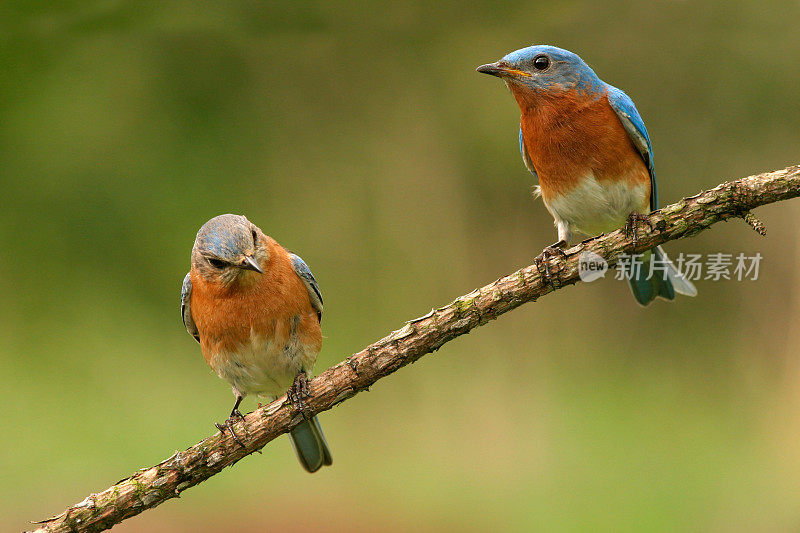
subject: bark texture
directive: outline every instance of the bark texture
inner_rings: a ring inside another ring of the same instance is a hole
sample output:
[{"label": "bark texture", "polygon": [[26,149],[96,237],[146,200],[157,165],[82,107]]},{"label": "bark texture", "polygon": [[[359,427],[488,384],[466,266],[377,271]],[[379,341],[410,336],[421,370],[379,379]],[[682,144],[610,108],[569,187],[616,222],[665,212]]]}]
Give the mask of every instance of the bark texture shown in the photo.
[{"label": "bark texture", "polygon": [[[309,383],[310,395],[305,401],[306,416],[325,411],[365,390],[378,380],[436,350],[447,342],[523,304],[578,281],[578,258],[583,251],[592,251],[602,256],[613,266],[620,255],[644,251],[670,240],[694,236],[717,222],[740,217],[763,236],[765,227],[749,211],[759,206],[800,196],[800,165],[725,183],[654,212],[649,217],[652,229],[645,223],[639,223],[635,240],[622,229],[590,239],[568,249],[563,258],[557,257],[550,260],[550,271],[556,279],[549,282],[544,278],[542,265],[530,265],[460,297],[444,307],[434,309],[325,371]],[[94,493],[56,516],[35,524],[38,532],[83,532],[103,530],[179,495],[185,490],[206,480],[296,426],[304,417],[283,397],[249,414],[234,427],[245,446],[241,448],[228,433],[217,433],[151,467],[140,470],[99,493]]]}]

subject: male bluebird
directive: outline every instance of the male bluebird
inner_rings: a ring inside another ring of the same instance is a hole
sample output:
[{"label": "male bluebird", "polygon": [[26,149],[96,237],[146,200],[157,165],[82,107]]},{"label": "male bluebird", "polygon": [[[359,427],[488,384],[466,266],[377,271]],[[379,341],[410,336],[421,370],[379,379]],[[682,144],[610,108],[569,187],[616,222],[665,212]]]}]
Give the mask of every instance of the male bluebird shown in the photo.
[{"label": "male bluebird", "polygon": [[[478,67],[476,71],[500,77],[511,91],[521,110],[519,148],[526,167],[539,181],[537,190],[555,221],[559,241],[545,249],[544,258],[563,249],[571,239],[572,229],[590,235],[611,231],[623,225],[635,236],[636,222],[659,207],[651,143],[643,122],[632,100],[622,91],[602,81],[580,57],[570,51],[547,45],[535,45],[512,52],[496,62]],[[657,297],[673,300],[676,293],[694,296],[697,290],[671,263],[662,249],[658,248],[644,254],[641,265],[631,264],[630,283],[635,299],[644,306]]]},{"label": "male bluebird", "polygon": [[[318,284],[305,262],[298,256],[288,251],[243,216],[226,214],[211,219],[200,228],[192,250],[190,271],[184,279],[181,296],[181,311],[186,330],[199,342],[206,361],[217,374],[231,384],[236,401],[226,425],[237,440],[231,426],[236,417],[243,417],[237,408],[248,393],[275,399],[289,389],[289,398],[302,402],[302,395],[307,394],[307,375],[312,369],[321,347],[321,322],[323,303]],[[295,450],[303,467],[311,473],[333,462],[317,416],[295,427],[290,433]]]}]

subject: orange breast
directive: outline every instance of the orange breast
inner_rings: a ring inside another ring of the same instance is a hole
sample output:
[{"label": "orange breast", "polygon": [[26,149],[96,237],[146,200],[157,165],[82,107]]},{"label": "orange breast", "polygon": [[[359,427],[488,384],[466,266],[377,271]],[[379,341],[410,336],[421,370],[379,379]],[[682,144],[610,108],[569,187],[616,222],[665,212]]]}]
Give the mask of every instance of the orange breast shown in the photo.
[{"label": "orange breast", "polygon": [[593,175],[600,183],[604,180],[629,180],[632,185],[649,184],[650,180],[647,168],[605,95],[593,100],[584,94],[573,91],[550,98],[539,96],[516,97],[521,109],[521,128],[526,148],[536,170],[544,199],[558,197],[571,190],[586,176]]},{"label": "orange breast", "polygon": [[207,282],[196,272],[191,273],[192,284],[191,313],[199,331],[202,351],[207,362],[219,352],[233,352],[250,340],[253,333],[281,344],[287,343],[294,333],[301,344],[311,346],[315,353],[321,349],[321,328],[305,286],[294,271],[286,250],[269,238],[270,254],[269,261],[262,267],[264,274],[246,271],[241,282],[227,288]]}]

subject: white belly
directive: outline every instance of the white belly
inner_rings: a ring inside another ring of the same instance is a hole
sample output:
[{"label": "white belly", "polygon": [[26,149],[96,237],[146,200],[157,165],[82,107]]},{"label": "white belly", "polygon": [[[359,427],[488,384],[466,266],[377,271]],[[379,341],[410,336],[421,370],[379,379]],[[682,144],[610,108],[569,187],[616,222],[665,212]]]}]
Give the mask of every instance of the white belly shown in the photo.
[{"label": "white belly", "polygon": [[288,343],[279,343],[256,336],[252,336],[250,342],[241,346],[234,352],[222,352],[211,357],[209,364],[219,376],[229,382],[235,389],[244,394],[255,394],[266,397],[276,397],[282,395],[292,384],[296,376],[301,370],[308,372],[313,368],[317,353],[300,344],[294,336]]},{"label": "white belly", "polygon": [[560,222],[565,222],[572,228],[591,236],[615,230],[623,225],[630,214],[635,211],[644,214],[649,213],[649,191],[646,185],[632,185],[626,181],[615,182],[611,183],[607,181],[599,182],[591,175],[581,180],[580,184],[567,193],[556,197],[543,198],[544,203],[558,224]]}]

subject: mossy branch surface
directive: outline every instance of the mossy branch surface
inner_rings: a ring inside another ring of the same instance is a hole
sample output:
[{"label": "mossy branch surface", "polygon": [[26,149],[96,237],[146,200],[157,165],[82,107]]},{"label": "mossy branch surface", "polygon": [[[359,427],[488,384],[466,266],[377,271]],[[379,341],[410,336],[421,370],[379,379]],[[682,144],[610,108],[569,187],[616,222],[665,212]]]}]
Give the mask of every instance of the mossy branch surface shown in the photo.
[{"label": "mossy branch surface", "polygon": [[[380,379],[436,350],[447,342],[505,313],[563,287],[579,281],[578,271],[579,255],[585,251],[595,252],[614,265],[620,255],[644,251],[670,240],[694,236],[717,222],[733,218],[742,218],[759,233],[765,234],[764,226],[749,212],[756,207],[800,196],[800,165],[728,182],[650,214],[648,223],[638,223],[635,250],[633,237],[620,230],[585,241],[566,250],[564,258],[551,259],[550,270],[557,281],[546,281],[540,265],[530,265],[460,297],[444,307],[434,309],[325,371],[310,382],[310,395],[305,401],[305,414],[310,415],[327,410],[367,389]],[[151,467],[142,469],[101,492],[90,494],[87,498],[56,516],[35,524],[39,532],[78,532],[101,531],[181,494],[185,490],[206,480],[296,426],[304,418],[284,396],[249,414],[234,427],[245,447],[238,445],[230,435],[217,433]]]}]

